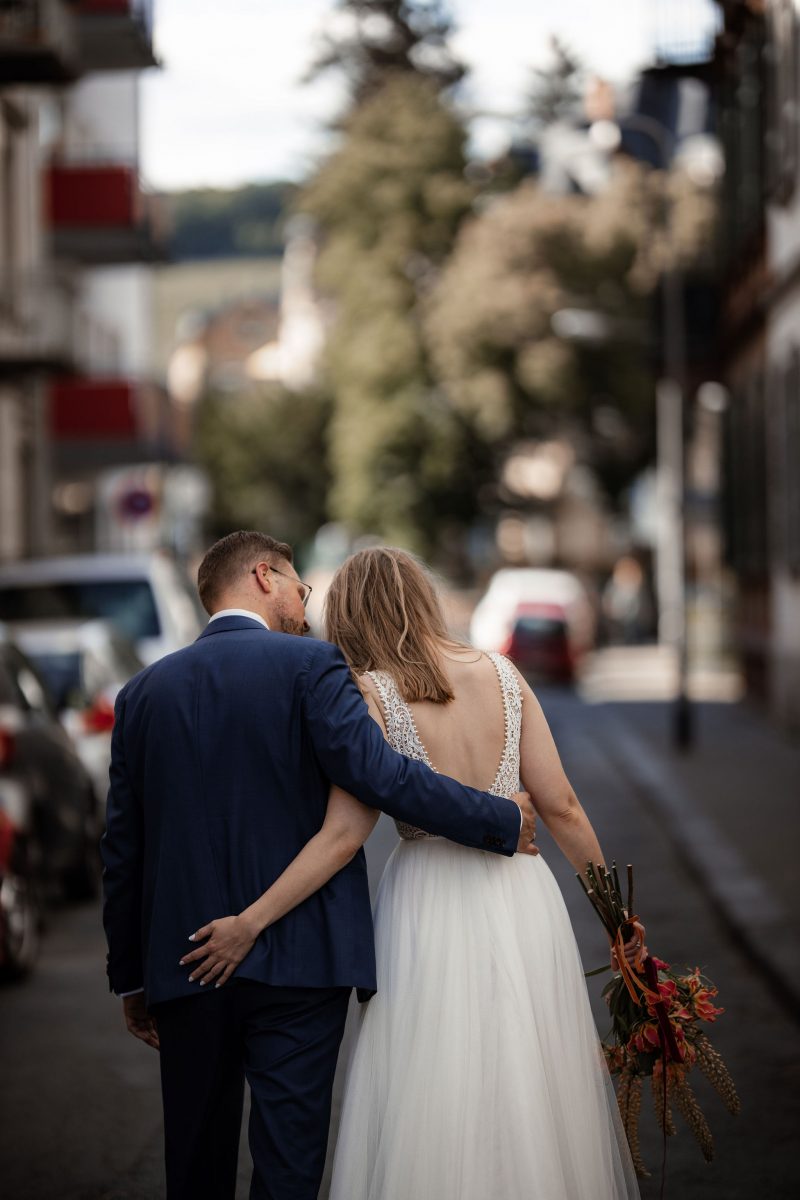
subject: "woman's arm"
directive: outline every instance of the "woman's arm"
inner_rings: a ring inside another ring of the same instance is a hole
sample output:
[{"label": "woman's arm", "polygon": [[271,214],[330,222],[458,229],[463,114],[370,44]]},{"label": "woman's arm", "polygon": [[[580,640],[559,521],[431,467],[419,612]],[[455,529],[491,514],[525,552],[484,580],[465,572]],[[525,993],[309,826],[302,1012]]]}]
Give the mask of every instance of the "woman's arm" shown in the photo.
[{"label": "woman's arm", "polygon": [[[594,830],[565,773],[546,719],[539,703],[527,682],[517,671],[523,698],[520,749],[520,774],[523,788],[529,792],[535,809],[562,852],[577,872],[583,874],[589,861],[597,865],[604,864],[603,853]],[[626,959],[635,961],[644,935],[643,926],[641,937],[635,933],[626,944]],[[616,968],[617,964],[612,954],[612,965]]]},{"label": "woman's arm", "polygon": [[588,860],[598,864],[604,862],[602,850],[592,826],[566,776],[548,724],[540,705],[524,678],[519,676],[523,699],[520,745],[520,772],[523,787],[530,793],[534,807],[561,850],[577,872],[584,872]]},{"label": "woman's arm", "polygon": [[[380,814],[376,809],[368,808],[342,789],[333,786],[330,791],[324,824],[319,831],[305,846],[274,883],[252,904],[238,915],[219,918],[200,928],[190,937],[191,941],[203,941],[203,945],[181,958],[181,965],[193,965],[190,980],[205,985],[213,980],[221,987],[250,950],[259,934],[319,889],[352,859],[371,833]],[[382,717],[375,696],[366,691],[365,697],[371,714],[385,734]]]},{"label": "woman's arm", "polygon": [[305,846],[274,883],[252,904],[238,915],[219,918],[197,930],[189,940],[202,941],[204,945],[181,958],[181,965],[193,965],[189,979],[205,985],[216,979],[216,986],[222,986],[250,950],[259,934],[317,891],[351,860],[369,836],[379,816],[379,811],[368,808],[336,786],[330,792],[325,820],[321,829]]}]

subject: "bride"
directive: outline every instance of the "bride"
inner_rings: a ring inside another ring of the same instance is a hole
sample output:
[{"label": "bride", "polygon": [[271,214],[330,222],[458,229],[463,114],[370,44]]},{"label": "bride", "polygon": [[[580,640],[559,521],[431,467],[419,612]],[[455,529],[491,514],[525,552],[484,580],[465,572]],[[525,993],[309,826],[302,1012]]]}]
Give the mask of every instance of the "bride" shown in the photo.
[{"label": "bride", "polygon": [[[466,848],[401,824],[399,838],[379,884],[375,912],[378,993],[364,1006],[347,1078],[330,1195],[331,1200],[634,1200],[640,1193],[588,1001],[579,953],[560,890],[542,855],[507,858]],[[510,662],[498,654],[484,654],[449,638],[434,587],[420,562],[401,550],[371,547],[352,556],[336,573],[326,600],[326,637],[339,645],[359,679],[369,710],[393,748],[471,786],[509,796],[523,786],[559,848],[577,871],[604,860],[595,833],[564,773],[544,715],[532,691]],[[220,984],[227,980],[261,931],[323,884],[358,850],[379,816],[334,787],[323,827],[269,890],[242,914],[213,922],[196,933],[209,953],[193,977]],[[630,959],[640,950],[635,937],[625,948]]]}]

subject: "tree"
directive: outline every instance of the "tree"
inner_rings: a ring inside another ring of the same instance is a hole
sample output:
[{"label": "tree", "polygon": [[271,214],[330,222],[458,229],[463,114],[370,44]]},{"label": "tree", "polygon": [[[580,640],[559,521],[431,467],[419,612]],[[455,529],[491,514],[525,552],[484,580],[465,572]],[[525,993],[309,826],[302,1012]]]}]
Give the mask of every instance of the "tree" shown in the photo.
[{"label": "tree", "polygon": [[374,533],[433,553],[445,523],[462,519],[472,503],[461,463],[480,447],[467,448],[468,428],[438,397],[422,334],[418,304],[450,252],[460,222],[469,208],[472,193],[464,178],[464,128],[441,100],[436,83],[415,73],[396,73],[354,109],[344,124],[344,141],[304,189],[299,206],[314,216],[324,237],[317,270],[320,289],[334,300],[336,314],[326,361],[328,382],[335,400],[330,432],[332,514],[355,531]]},{"label": "tree", "polygon": [[310,540],[319,526],[327,519],[326,499],[330,481],[327,466],[326,432],[330,411],[329,398],[321,390],[293,393],[275,384],[237,393],[214,393],[204,396],[199,406],[195,438],[195,456],[209,473],[213,495],[210,535],[221,536],[232,528],[264,528],[297,545]]},{"label": "tree", "polygon": [[237,189],[194,189],[171,194],[169,198],[170,220],[170,255],[175,260],[191,260],[231,257],[267,256],[280,254],[283,242],[282,221],[296,188],[293,184],[276,182],[268,184],[251,184]]},{"label": "tree", "polygon": [[554,37],[550,41],[551,60],[545,67],[533,69],[534,80],[529,93],[529,110],[537,128],[544,128],[557,122],[575,117],[580,108],[584,85],[584,71],[580,60],[558,38]]},{"label": "tree", "polygon": [[324,36],[319,54],[309,69],[308,78],[312,79],[332,68],[342,70],[348,82],[352,101],[357,105],[380,90],[391,76],[399,74],[427,80],[440,89],[454,85],[464,76],[465,68],[452,55],[448,42],[453,26],[441,3],[433,0],[337,0],[339,19],[333,31]]},{"label": "tree", "polygon": [[[630,164],[621,164],[608,191],[595,198],[547,195],[529,180],[464,226],[451,258],[426,306],[426,325],[429,353],[448,399],[491,451],[488,475],[475,483],[492,484],[503,456],[519,439],[546,436],[566,428],[592,430],[597,409],[613,409],[631,435],[608,447],[593,434],[595,465],[612,494],[620,490],[647,457],[653,379],[643,342],[649,298],[656,277],[650,262],[650,233],[658,195],[646,173]],[[591,311],[611,330],[610,336],[580,344],[555,335],[553,314],[570,308]]]}]

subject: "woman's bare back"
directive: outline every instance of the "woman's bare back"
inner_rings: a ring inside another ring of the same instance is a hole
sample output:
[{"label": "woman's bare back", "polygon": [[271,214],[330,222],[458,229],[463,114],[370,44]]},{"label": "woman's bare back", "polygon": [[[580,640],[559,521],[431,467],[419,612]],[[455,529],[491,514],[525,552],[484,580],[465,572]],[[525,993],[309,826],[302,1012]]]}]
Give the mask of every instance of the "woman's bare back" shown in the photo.
[{"label": "woman's bare back", "polygon": [[[448,704],[438,704],[427,700],[408,704],[421,741],[435,770],[480,790],[491,790],[504,754],[506,735],[506,713],[497,668],[487,655],[470,648],[454,648],[442,652],[442,662],[455,696]],[[367,680],[368,691],[374,689],[374,682]]]}]

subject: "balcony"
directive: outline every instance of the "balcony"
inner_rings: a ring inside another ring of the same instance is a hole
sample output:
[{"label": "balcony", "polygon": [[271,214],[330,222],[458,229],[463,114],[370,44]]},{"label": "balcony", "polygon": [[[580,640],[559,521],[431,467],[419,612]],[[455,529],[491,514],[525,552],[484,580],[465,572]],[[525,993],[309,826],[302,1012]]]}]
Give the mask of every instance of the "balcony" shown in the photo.
[{"label": "balcony", "polygon": [[69,82],[77,77],[81,69],[78,24],[74,12],[74,6],[63,0],[4,0],[0,5],[0,85],[48,85]]},{"label": "balcony", "polygon": [[71,285],[54,277],[41,277],[24,280],[3,281],[0,292],[0,376],[28,372],[74,370],[78,361],[83,318]]},{"label": "balcony", "polygon": [[138,432],[136,385],[128,379],[112,378],[64,377],[50,381],[50,428],[55,440],[132,440]]},{"label": "balcony", "polygon": [[132,462],[168,461],[174,458],[173,416],[166,393],[160,388],[144,381],[118,375],[90,376],[76,374],[52,378],[49,384],[48,421],[53,450],[53,465],[61,473],[82,473]]},{"label": "balcony", "polygon": [[82,64],[87,71],[120,70],[137,70],[159,65],[154,53],[152,40],[153,20],[153,0],[78,0],[77,10],[80,46]]},{"label": "balcony", "polygon": [[137,169],[133,166],[116,163],[82,164],[55,162],[47,170],[45,176],[45,210],[50,227],[53,251],[56,256],[86,265],[104,265],[162,261],[165,256],[165,245],[160,226],[157,197],[143,192]]}]

